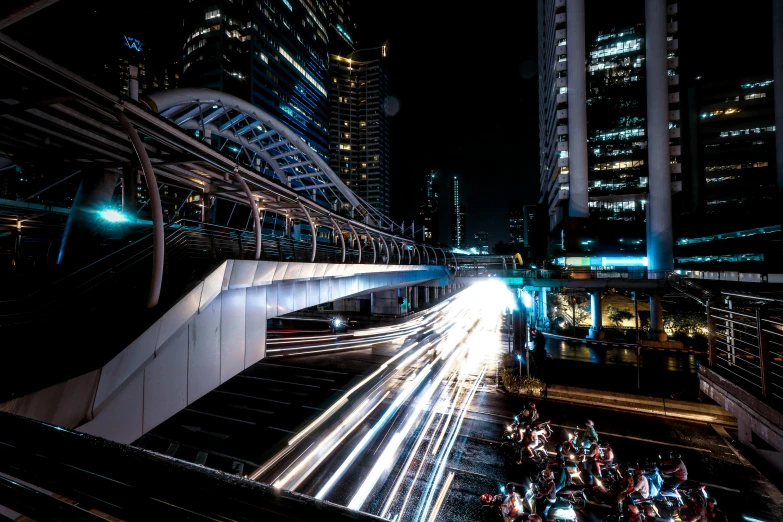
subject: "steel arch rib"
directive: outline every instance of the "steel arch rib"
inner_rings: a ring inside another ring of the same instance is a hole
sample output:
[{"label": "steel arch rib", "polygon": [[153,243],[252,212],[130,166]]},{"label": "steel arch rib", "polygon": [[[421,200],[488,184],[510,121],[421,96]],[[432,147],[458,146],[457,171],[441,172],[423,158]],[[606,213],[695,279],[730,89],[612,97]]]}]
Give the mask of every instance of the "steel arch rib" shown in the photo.
[{"label": "steel arch rib", "polygon": [[351,222],[348,222],[348,225],[356,239],[358,250],[358,256],[359,258],[358,263],[361,264],[362,262],[362,250],[361,241],[356,231]]},{"label": "steel arch rib", "polygon": [[373,252],[373,264],[376,264],[377,257],[376,246],[373,238],[366,227],[364,227],[364,230],[366,235],[369,239],[372,246]]},{"label": "steel arch rib", "polygon": [[391,255],[389,251],[388,244],[387,245],[385,238],[384,240],[383,234],[379,234],[379,236],[383,244],[384,248],[386,251],[386,255],[387,259],[386,264],[388,266],[390,259]]},{"label": "steel arch rib", "polygon": [[336,229],[339,235],[341,243],[342,255],[341,263],[345,263],[346,253],[345,240],[342,232],[337,222],[330,216],[329,218],[331,222]]},{"label": "steel arch rib", "polygon": [[[303,141],[283,123],[261,109],[240,98],[228,94],[207,89],[184,88],[156,92],[145,97],[144,101],[154,110],[159,113],[165,111],[174,106],[182,106],[189,103],[200,104],[212,103],[231,108],[254,118],[263,125],[274,130],[300,153],[315,163],[322,175],[326,176],[339,192],[353,207],[359,210],[360,215],[370,216],[370,209],[365,206],[353,192],[329,167],[324,159]],[[262,156],[260,147],[254,147],[250,144],[242,143],[242,136],[236,136],[234,132],[226,132],[232,130],[232,125],[223,130],[214,125],[208,124],[211,131],[228,140],[233,141],[253,151]],[[270,156],[268,162],[278,176],[288,179],[288,175],[283,172],[284,166]],[[195,128],[201,128],[198,121]]]}]

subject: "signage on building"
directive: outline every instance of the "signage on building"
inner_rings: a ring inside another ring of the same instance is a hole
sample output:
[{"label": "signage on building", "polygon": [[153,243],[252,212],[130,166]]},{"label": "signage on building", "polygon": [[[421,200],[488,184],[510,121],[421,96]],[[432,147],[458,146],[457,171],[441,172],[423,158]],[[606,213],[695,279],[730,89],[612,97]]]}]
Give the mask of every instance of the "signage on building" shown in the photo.
[{"label": "signage on building", "polygon": [[139,52],[143,52],[143,42],[135,38],[127,36],[124,36],[124,45],[130,49]]}]

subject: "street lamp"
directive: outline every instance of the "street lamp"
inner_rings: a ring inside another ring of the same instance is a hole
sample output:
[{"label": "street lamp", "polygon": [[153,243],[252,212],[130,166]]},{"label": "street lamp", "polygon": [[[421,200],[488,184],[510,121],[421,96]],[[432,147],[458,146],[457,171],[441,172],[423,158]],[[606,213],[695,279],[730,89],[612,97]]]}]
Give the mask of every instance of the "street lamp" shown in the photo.
[{"label": "street lamp", "polygon": [[521,378],[522,374],[522,358],[521,354],[517,354],[517,358],[519,362],[519,375]]}]

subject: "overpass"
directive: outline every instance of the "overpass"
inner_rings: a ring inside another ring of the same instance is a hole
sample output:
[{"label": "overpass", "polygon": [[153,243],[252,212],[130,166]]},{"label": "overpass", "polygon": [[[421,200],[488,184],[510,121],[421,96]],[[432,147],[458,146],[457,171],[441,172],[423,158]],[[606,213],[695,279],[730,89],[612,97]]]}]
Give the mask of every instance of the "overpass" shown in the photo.
[{"label": "overpass", "polygon": [[[244,101],[219,92],[200,90],[170,90],[139,101],[110,93],[0,34],[0,75],[4,78],[0,112],[0,168],[38,168],[52,172],[54,183],[26,200],[82,172],[86,173],[69,211],[31,202],[0,202],[2,225],[20,235],[36,226],[49,226],[67,216],[59,258],[82,255],[80,238],[94,232],[96,203],[110,200],[116,186],[126,189],[143,178],[148,199],[143,206],[150,216],[146,223],[131,222],[135,235],[107,255],[78,264],[16,270],[0,302],[0,334],[7,340],[0,392],[4,410],[125,442],[133,440],[213,388],[264,357],[266,319],[342,298],[382,292],[397,294],[402,289],[450,289],[458,259],[451,251],[417,242],[415,229],[404,229],[354,194],[313,150],[280,122]],[[164,220],[161,191],[169,188],[183,195],[181,206],[196,194],[205,207],[218,200],[232,209],[226,221]],[[123,191],[123,215],[141,212]],[[244,228],[231,225],[240,208],[248,217]]]}]

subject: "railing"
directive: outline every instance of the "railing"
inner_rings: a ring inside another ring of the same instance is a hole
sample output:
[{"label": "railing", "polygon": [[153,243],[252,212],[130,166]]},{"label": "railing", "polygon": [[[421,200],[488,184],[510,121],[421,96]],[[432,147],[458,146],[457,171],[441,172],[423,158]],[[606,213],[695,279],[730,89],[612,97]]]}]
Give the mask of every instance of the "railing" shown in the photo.
[{"label": "railing", "polygon": [[710,367],[746,390],[763,398],[778,402],[783,401],[783,300],[747,294],[724,292],[720,296],[723,303],[710,302],[707,307],[709,334],[709,361]]},{"label": "railing", "polygon": [[[0,401],[29,392],[92,370],[104,364],[152,324],[194,284],[225,259],[255,258],[255,236],[247,231],[184,220],[167,224],[165,230],[165,263],[160,304],[151,310],[146,307],[152,263],[152,235],[148,234],[104,257],[62,277],[41,281],[32,276],[28,284],[31,289],[25,294],[0,301],[0,335],[4,340],[4,365],[0,365]],[[310,262],[312,256],[312,242],[264,234],[260,258],[265,260]],[[315,261],[338,263],[342,261],[342,247],[319,241]],[[346,263],[359,262],[359,251],[346,246]],[[362,263],[373,262],[372,246],[362,249]],[[376,263],[385,263],[385,257],[376,252]],[[396,254],[391,262],[398,262]]]},{"label": "railing", "polygon": [[470,265],[459,265],[456,275],[462,277],[481,277],[490,276],[519,277],[532,280],[612,279],[647,280],[659,280],[666,284],[672,272],[670,271],[626,270],[582,269],[577,268],[571,269],[509,269],[482,267],[478,267]]}]

